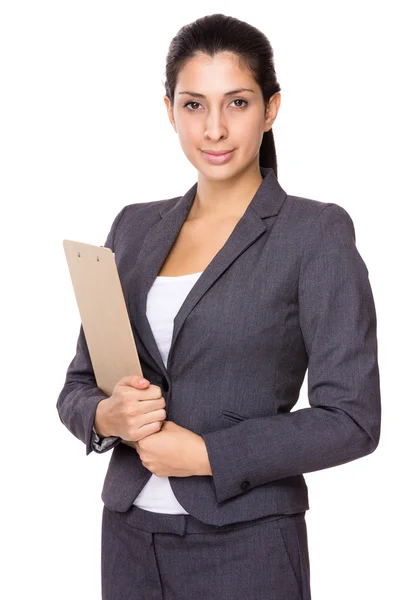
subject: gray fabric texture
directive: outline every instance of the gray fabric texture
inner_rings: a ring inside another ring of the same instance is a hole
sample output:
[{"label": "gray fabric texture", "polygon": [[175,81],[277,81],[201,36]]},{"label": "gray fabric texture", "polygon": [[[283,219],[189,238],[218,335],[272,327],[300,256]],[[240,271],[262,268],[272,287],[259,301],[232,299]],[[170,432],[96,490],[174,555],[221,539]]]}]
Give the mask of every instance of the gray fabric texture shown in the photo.
[{"label": "gray fabric texture", "polygon": [[[286,194],[271,168],[261,168],[263,181],[224,246],[219,250],[190,291],[175,318],[171,348],[165,367],[146,315],[146,296],[186,219],[197,190],[197,182],[181,197],[126,205],[115,218],[105,244],[114,251],[134,337],[144,376],[162,388],[168,419],[196,433],[204,439],[212,471],[210,476],[169,477],[174,495],[187,512],[207,524],[220,525],[276,514],[291,514],[309,509],[306,473],[337,466],[373,453],[380,440],[381,402],[377,351],[376,314],[368,269],[357,248],[354,224],[349,214],[341,205]],[[96,384],[84,333],[81,325],[75,353],[56,404],[61,421],[85,446],[87,455],[94,450],[93,425],[96,406],[104,396]],[[102,491],[103,504],[115,511],[126,512],[153,473],[144,467],[137,452],[115,439]],[[309,407],[293,410],[307,371]]]}]

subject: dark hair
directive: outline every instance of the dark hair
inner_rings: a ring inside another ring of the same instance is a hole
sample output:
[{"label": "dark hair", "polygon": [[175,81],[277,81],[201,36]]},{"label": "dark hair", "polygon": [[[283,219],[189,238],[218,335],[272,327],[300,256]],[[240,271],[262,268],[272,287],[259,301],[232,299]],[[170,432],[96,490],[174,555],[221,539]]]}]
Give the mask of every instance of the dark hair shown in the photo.
[{"label": "dark hair", "polygon": [[[264,112],[270,97],[281,89],[276,77],[274,66],[273,50],[268,38],[259,30],[246,22],[218,13],[199,18],[193,22],[182,27],[171,41],[166,60],[166,76],[165,87],[166,95],[173,104],[178,74],[188,61],[199,53],[204,53],[212,57],[216,54],[222,52],[230,52],[236,55],[240,68],[247,68],[261,89],[264,102]],[[277,177],[277,162],[272,128],[264,133],[260,149],[259,161],[260,167],[271,167]]]}]

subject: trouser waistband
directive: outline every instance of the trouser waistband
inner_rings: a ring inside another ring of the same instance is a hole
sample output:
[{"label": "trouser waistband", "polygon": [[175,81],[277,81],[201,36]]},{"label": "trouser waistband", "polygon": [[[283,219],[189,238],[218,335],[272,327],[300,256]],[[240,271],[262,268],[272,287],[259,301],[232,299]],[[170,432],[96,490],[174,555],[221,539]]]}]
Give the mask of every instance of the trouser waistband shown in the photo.
[{"label": "trouser waistband", "polygon": [[180,535],[196,533],[229,531],[269,521],[278,520],[281,527],[293,520],[304,520],[305,516],[305,512],[296,513],[289,515],[272,514],[257,519],[244,521],[220,526],[205,523],[188,514],[169,514],[152,512],[133,505],[125,512],[112,511],[104,505],[104,510],[109,511],[117,518],[131,526],[152,533],[172,533]]}]

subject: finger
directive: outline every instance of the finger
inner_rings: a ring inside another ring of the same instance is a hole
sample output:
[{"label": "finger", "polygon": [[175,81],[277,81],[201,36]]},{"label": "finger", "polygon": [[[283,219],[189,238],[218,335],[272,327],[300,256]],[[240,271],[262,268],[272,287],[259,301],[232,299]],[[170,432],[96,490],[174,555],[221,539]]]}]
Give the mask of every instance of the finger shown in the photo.
[{"label": "finger", "polygon": [[127,375],[129,376],[124,376],[120,381],[120,385],[124,385],[134,387],[138,389],[142,389],[147,387],[150,385],[150,381],[147,379],[138,375]]}]

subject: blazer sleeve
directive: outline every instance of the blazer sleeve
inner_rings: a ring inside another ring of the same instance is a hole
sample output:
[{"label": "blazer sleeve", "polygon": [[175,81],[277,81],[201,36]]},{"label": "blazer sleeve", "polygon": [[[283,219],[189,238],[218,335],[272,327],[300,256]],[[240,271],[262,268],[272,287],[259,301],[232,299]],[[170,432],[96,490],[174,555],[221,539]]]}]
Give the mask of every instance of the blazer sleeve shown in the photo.
[{"label": "blazer sleeve", "polygon": [[[64,385],[58,397],[56,407],[61,421],[69,431],[86,445],[86,455],[93,451],[100,454],[113,448],[121,442],[121,437],[104,438],[100,444],[99,437],[94,431],[94,422],[97,405],[102,400],[108,397],[97,385],[89,352],[82,324],[81,325],[76,347],[76,353],[67,370]],[[117,215],[112,225],[104,246],[114,251],[116,229],[122,217],[126,207],[124,207]]]},{"label": "blazer sleeve", "polygon": [[300,267],[298,285],[298,314],[301,331],[308,357],[308,396],[310,407],[266,417],[248,419],[228,428],[203,434],[210,463],[217,500],[221,502],[268,482],[340,465],[372,453],[380,442],[381,404],[377,348],[377,320],[375,306],[366,266],[355,245],[355,231],[353,222],[346,210],[339,205],[330,202],[319,212],[307,234]]},{"label": "blazer sleeve", "polygon": [[114,447],[120,438],[117,436],[100,437],[93,425],[93,433],[92,444],[93,450],[99,453],[103,453]]}]

